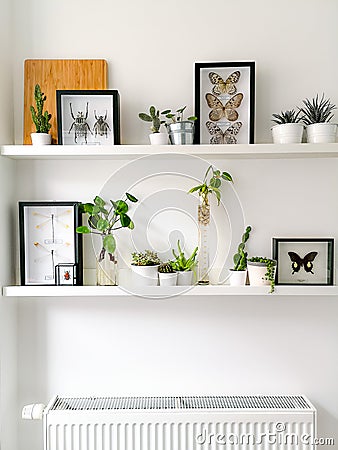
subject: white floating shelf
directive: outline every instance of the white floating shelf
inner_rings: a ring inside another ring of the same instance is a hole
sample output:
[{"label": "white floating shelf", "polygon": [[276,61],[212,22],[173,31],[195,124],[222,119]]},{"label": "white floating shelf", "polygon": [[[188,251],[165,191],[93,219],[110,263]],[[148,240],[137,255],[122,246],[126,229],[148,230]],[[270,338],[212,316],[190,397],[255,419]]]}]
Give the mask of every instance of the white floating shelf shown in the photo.
[{"label": "white floating shelf", "polygon": [[179,145],[175,146],[165,145],[157,146],[146,145],[84,146],[70,145],[66,146],[60,145],[42,146],[20,145],[6,145],[1,147],[1,155],[15,159],[82,159],[97,160],[120,159],[131,159],[144,156],[155,155],[164,155],[169,156],[176,154],[191,155],[216,159],[273,159],[296,158],[334,158],[338,157],[338,143],[328,144],[248,144],[226,145]]},{"label": "white floating shelf", "polygon": [[237,287],[225,285],[198,286],[190,287],[162,287],[158,286],[128,288],[119,286],[13,286],[3,287],[3,296],[8,297],[79,297],[83,298],[87,297],[140,297],[156,299],[163,299],[175,296],[238,296],[268,296],[272,297],[287,296],[338,296],[338,286],[276,286],[274,294],[269,294],[269,287],[264,287],[242,286]]}]

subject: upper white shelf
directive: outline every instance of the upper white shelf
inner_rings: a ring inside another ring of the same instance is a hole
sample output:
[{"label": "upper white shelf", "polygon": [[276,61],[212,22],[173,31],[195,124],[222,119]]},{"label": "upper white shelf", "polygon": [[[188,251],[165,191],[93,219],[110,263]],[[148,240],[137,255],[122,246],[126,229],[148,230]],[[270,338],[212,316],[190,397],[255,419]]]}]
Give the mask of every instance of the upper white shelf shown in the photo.
[{"label": "upper white shelf", "polygon": [[192,155],[216,159],[277,159],[300,158],[334,158],[338,157],[338,143],[328,144],[274,144],[252,144],[222,145],[179,145],[175,146],[165,145],[158,146],[146,145],[89,146],[80,146],[74,145],[64,146],[60,145],[42,146],[20,145],[5,145],[1,147],[1,155],[15,159],[83,159],[96,160],[119,159],[133,159],[139,157],[153,155],[170,155],[175,154]]}]

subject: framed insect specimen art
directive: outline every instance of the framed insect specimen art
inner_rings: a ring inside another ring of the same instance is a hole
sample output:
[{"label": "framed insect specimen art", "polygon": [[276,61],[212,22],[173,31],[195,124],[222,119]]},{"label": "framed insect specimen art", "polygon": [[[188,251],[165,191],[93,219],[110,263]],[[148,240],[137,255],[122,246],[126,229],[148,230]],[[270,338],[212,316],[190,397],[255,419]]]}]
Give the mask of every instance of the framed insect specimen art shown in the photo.
[{"label": "framed insect specimen art", "polygon": [[56,90],[57,112],[58,136],[58,143],[64,145],[116,145],[120,144],[120,117],[119,94],[117,90]]},{"label": "framed insect specimen art", "polygon": [[81,225],[81,216],[79,212],[78,202],[70,202],[19,202],[20,259],[21,285],[55,285],[56,266],[64,264],[76,267],[76,277],[73,276],[75,285],[83,285],[82,272],[82,235],[76,233],[76,227]]},{"label": "framed insect specimen art", "polygon": [[198,119],[195,123],[195,144],[243,144],[254,143],[254,121],[255,99],[255,62],[195,62],[195,114]]},{"label": "framed insect specimen art", "polygon": [[273,238],[272,242],[273,256],[277,261],[276,284],[283,285],[333,285],[334,279],[334,238]]}]

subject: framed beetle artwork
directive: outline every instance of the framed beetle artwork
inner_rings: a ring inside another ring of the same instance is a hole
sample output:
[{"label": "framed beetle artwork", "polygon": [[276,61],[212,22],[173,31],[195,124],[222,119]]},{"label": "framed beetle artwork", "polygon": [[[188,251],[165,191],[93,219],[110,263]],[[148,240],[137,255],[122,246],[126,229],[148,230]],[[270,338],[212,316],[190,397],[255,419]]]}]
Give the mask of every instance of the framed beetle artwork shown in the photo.
[{"label": "framed beetle artwork", "polygon": [[62,145],[116,145],[120,144],[120,117],[119,94],[117,90],[56,90],[57,114],[58,136],[58,143]]},{"label": "framed beetle artwork", "polygon": [[81,216],[79,210],[78,202],[68,201],[63,202],[19,202],[20,259],[20,263],[21,285],[55,285],[55,266],[62,264],[75,265],[77,275],[74,283],[78,285],[83,285],[82,270],[82,235],[76,233],[76,227],[81,225]]},{"label": "framed beetle artwork", "polygon": [[334,238],[273,238],[272,243],[273,259],[277,259],[276,284],[283,285],[333,285],[334,279],[334,266],[333,262],[334,256]]},{"label": "framed beetle artwork", "polygon": [[247,62],[195,62],[195,115],[198,119],[195,123],[195,144],[243,144],[254,143],[254,121],[255,99],[255,61]]}]

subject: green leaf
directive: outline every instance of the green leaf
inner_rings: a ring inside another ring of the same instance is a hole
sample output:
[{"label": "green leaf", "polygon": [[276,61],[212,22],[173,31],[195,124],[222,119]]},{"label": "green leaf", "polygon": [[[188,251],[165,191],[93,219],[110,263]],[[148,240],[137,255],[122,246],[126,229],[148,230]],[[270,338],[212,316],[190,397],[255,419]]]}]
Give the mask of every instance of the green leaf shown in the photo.
[{"label": "green leaf", "polygon": [[222,177],[224,180],[232,182],[233,181],[232,177],[229,173],[225,172],[222,172]]},{"label": "green leaf", "polygon": [[128,226],[129,229],[133,230],[135,226],[133,221],[131,219],[130,222]]},{"label": "green leaf", "polygon": [[221,198],[221,193],[218,188],[213,187],[211,186],[212,191],[215,193],[218,203],[219,205]]},{"label": "green leaf", "polygon": [[121,214],[120,216],[120,220],[122,227],[129,227],[129,225],[131,221],[130,217],[126,214]]},{"label": "green leaf", "polygon": [[104,231],[108,229],[109,225],[109,224],[108,220],[100,218],[97,222],[96,228],[100,231]]},{"label": "green leaf", "polygon": [[116,211],[117,208],[117,203],[115,201],[111,200],[110,201]]},{"label": "green leaf", "polygon": [[100,207],[104,207],[106,203],[101,197],[97,196],[96,196],[94,200],[95,205],[96,205]]},{"label": "green leaf", "polygon": [[93,215],[88,218],[88,223],[91,228],[97,229],[97,226],[98,220],[101,218],[97,215]]},{"label": "green leaf", "polygon": [[197,119],[197,117],[195,116],[191,116],[187,118],[187,120],[192,121],[196,121]]},{"label": "green leaf", "polygon": [[94,206],[92,203],[84,203],[86,204],[82,204],[82,206],[83,210],[80,212],[84,212],[89,214],[92,215]]},{"label": "green leaf", "polygon": [[89,227],[85,226],[80,226],[76,228],[76,232],[79,233],[83,234],[87,234],[91,233],[91,229],[90,231]]},{"label": "green leaf", "polygon": [[144,121],[148,122],[152,122],[152,120],[151,116],[147,115],[149,114],[143,113],[139,113],[139,118]]},{"label": "green leaf", "polygon": [[126,193],[126,196],[129,201],[130,199],[130,201],[135,203],[138,202],[138,199],[132,195],[128,193]]},{"label": "green leaf", "polygon": [[95,215],[99,214],[101,210],[100,206],[94,205],[92,209],[91,215]]},{"label": "green leaf", "polygon": [[128,206],[126,202],[122,200],[118,200],[116,203],[116,211],[118,214],[122,214],[127,212],[128,210]]},{"label": "green leaf", "polygon": [[214,187],[219,188],[221,185],[221,180],[218,178],[215,179]]},{"label": "green leaf", "polygon": [[156,110],[154,106],[150,106],[149,110],[150,114],[150,115],[153,119],[156,115]]},{"label": "green leaf", "polygon": [[195,187],[194,187],[189,190],[188,193],[192,193],[201,189],[204,185],[200,185]]},{"label": "green leaf", "polygon": [[221,176],[221,172],[219,170],[215,170],[214,175],[218,177]]},{"label": "green leaf", "polygon": [[114,236],[110,234],[110,235],[105,236],[103,240],[103,246],[109,254],[110,253],[114,253],[116,249],[116,242]]},{"label": "green leaf", "polygon": [[181,113],[183,113],[186,108],[186,106],[183,107],[178,109],[177,108],[176,112]]},{"label": "green leaf", "polygon": [[169,109],[162,111],[161,114],[164,115],[168,114],[172,111]]}]

